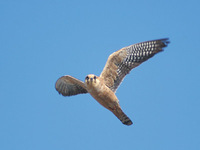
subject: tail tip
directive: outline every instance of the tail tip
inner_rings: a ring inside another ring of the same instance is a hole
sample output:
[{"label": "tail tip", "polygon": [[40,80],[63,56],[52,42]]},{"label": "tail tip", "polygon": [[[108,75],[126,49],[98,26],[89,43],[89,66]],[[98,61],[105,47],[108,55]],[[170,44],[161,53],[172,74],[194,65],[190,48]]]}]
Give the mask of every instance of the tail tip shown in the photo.
[{"label": "tail tip", "polygon": [[133,124],[131,120],[129,120],[131,119],[127,120],[123,122],[122,123],[129,126]]}]

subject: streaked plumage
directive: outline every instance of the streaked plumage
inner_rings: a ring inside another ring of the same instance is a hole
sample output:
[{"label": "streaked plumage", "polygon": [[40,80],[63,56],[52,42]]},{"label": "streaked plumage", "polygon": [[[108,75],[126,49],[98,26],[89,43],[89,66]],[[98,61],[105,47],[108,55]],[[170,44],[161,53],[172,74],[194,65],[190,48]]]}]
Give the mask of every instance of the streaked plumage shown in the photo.
[{"label": "streaked plumage", "polygon": [[124,113],[119,105],[119,101],[116,96],[115,93],[118,87],[121,83],[125,76],[134,68],[163,50],[163,48],[167,46],[169,42],[168,39],[160,39],[158,40],[148,41],[128,46],[121,49],[115,52],[110,55],[104,68],[102,72],[99,77],[95,75],[91,74],[85,77],[85,83],[77,79],[68,75],[62,77],[57,80],[55,87],[58,92],[64,96],[70,96],[79,94],[84,93],[90,93],[93,97],[95,99],[103,106],[112,112],[123,124],[130,125],[133,123]]}]

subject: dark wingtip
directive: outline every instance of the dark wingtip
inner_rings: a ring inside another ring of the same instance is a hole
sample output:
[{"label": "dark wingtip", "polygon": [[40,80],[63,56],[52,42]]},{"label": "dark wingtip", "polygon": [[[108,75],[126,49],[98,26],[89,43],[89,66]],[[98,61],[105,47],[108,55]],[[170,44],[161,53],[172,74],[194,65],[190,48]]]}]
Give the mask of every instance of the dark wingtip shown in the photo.
[{"label": "dark wingtip", "polygon": [[169,43],[170,43],[169,38],[163,38],[165,39],[160,39],[159,38],[160,42],[161,40],[164,45],[164,47],[167,47]]}]

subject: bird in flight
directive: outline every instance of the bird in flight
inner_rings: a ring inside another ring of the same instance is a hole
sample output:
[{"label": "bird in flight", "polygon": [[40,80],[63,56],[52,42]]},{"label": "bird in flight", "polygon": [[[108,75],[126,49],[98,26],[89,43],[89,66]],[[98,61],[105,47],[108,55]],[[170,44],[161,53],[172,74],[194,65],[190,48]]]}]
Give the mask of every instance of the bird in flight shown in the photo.
[{"label": "bird in flight", "polygon": [[117,89],[123,80],[126,75],[134,68],[138,66],[145,61],[152,57],[156,54],[162,51],[164,47],[166,47],[169,43],[169,38],[164,38],[166,39],[161,39],[148,41],[135,44],[125,47],[113,53],[109,56],[104,68],[99,77],[93,74],[90,74],[85,77],[85,81],[83,82],[69,75],[61,76],[56,82],[55,87],[59,94],[61,94],[64,96],[70,96],[79,94],[88,93],[98,102],[103,106],[112,112],[123,124],[131,126],[132,122],[122,110],[119,104],[119,101],[115,93]]}]

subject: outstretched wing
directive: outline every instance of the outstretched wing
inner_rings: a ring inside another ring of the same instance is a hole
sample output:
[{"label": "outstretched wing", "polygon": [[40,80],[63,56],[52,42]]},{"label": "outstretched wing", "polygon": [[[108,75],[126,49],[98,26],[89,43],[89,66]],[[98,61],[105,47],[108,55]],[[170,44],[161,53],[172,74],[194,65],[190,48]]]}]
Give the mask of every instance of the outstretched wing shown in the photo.
[{"label": "outstretched wing", "polygon": [[155,55],[157,53],[162,51],[164,47],[166,47],[169,42],[167,38],[165,39],[161,39],[143,42],[128,46],[121,49],[115,52],[110,55],[104,68],[100,76],[104,79],[105,84],[114,92],[115,92],[125,76],[127,74],[134,68]]},{"label": "outstretched wing", "polygon": [[55,87],[58,92],[64,96],[70,96],[84,93],[88,93],[88,91],[87,91],[85,86],[83,82],[71,76],[67,75],[68,76],[63,76],[56,81]]}]

